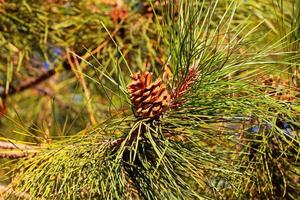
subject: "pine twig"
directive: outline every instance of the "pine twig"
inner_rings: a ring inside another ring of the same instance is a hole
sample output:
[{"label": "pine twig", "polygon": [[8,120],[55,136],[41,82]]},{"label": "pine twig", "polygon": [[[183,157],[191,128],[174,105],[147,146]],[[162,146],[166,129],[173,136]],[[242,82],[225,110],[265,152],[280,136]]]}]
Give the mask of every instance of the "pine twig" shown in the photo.
[{"label": "pine twig", "polygon": [[0,152],[0,158],[16,159],[27,157],[29,156],[29,153],[27,152],[22,152],[24,151],[18,152],[10,152],[6,151],[8,152]]},{"label": "pine twig", "polygon": [[[86,82],[83,76],[82,75],[82,68],[81,68],[77,58],[74,54],[73,56],[74,62],[72,61],[70,53],[70,51],[67,47],[67,58],[73,72],[74,72],[75,76],[80,82],[83,88],[86,100],[87,100],[87,109],[91,123],[94,127],[97,123],[93,113],[93,109],[90,100],[91,100],[90,93],[87,86]],[[75,65],[74,63],[75,61]],[[76,69],[75,67],[76,65]]]},{"label": "pine twig", "polygon": [[30,79],[24,82],[18,86],[14,88],[15,87],[10,87],[7,93],[4,91],[0,93],[0,98],[4,99],[8,96],[10,96],[23,91],[25,90],[33,87],[50,78],[56,73],[55,69],[53,69],[48,71],[43,73],[43,74],[38,77]]},{"label": "pine twig", "polygon": [[80,114],[80,110],[79,110],[74,107],[70,105],[65,103],[62,98],[58,97],[60,96],[55,95],[53,91],[52,91],[48,88],[38,86],[37,85],[36,90],[39,92],[44,95],[49,97],[58,103],[58,105],[64,108],[72,110],[74,113],[79,114]]},{"label": "pine twig", "polygon": [[0,99],[0,117],[4,116],[7,110],[6,107],[4,100],[1,98]]},{"label": "pine twig", "polygon": [[14,149],[27,150],[32,150],[36,148],[37,147],[35,147],[29,145],[19,144],[10,142],[0,141],[0,149],[6,149],[10,150]]},{"label": "pine twig", "polygon": [[[82,60],[85,60],[89,58],[89,57],[94,55],[98,53],[107,46],[110,40],[110,37],[109,36],[105,38],[95,49],[90,52],[88,52],[82,56]],[[118,24],[111,34],[112,37],[114,37],[118,32],[121,28],[121,25]]]},{"label": "pine twig", "polygon": [[28,145],[14,143],[10,142],[0,141],[0,158],[16,159],[26,157],[33,154],[37,153],[37,147],[32,146]]}]

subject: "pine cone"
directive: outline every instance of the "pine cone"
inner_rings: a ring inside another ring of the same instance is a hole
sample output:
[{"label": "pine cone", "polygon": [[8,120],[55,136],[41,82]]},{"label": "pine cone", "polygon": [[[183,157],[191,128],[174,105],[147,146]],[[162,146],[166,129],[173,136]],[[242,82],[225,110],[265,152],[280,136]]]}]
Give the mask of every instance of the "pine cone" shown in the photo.
[{"label": "pine cone", "polygon": [[190,67],[188,72],[186,76],[182,82],[173,90],[171,98],[172,98],[172,103],[171,107],[174,108],[176,108],[180,106],[185,103],[185,100],[180,98],[189,91],[190,87],[196,82],[199,77],[199,73],[196,67],[195,66],[191,66],[193,67]]},{"label": "pine cone", "polygon": [[128,90],[131,96],[131,100],[136,110],[138,115],[145,118],[150,117],[154,117],[159,115],[166,111],[169,107],[170,102],[171,98],[169,93],[165,85],[159,77],[155,82],[152,82],[152,73],[146,72],[144,73],[138,73],[131,76],[133,80],[128,86]]}]

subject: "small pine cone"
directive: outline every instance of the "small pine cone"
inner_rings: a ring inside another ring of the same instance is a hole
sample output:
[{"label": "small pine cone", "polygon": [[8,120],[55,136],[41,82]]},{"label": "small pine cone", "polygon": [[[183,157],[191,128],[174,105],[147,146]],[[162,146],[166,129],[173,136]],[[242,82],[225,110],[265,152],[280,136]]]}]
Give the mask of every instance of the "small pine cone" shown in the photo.
[{"label": "small pine cone", "polygon": [[171,98],[169,92],[164,84],[159,77],[155,82],[152,82],[152,73],[146,72],[144,73],[138,73],[131,76],[133,80],[128,86],[128,90],[131,96],[131,100],[136,110],[138,115],[145,118],[157,116],[161,114],[166,111],[169,107],[170,102]]},{"label": "small pine cone", "polygon": [[180,85],[179,85],[173,90],[171,98],[172,100],[171,106],[172,108],[176,108],[184,104],[185,100],[181,99],[180,98],[189,91],[190,87],[196,82],[199,77],[199,72],[195,66],[191,66],[193,67],[190,67],[188,72],[186,76]]},{"label": "small pine cone", "polygon": [[190,68],[187,75],[183,81],[183,82],[173,93],[173,98],[178,98],[188,91],[193,83],[195,83],[199,75],[197,70],[194,66]]}]

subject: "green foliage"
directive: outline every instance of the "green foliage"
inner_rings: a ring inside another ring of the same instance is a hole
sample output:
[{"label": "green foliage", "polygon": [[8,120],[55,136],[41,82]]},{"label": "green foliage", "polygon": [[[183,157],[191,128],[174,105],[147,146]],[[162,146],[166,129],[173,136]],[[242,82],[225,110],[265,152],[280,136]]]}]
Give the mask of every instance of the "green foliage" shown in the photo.
[{"label": "green foliage", "polygon": [[[55,71],[55,77],[45,83],[32,87],[28,90],[11,95],[6,95],[6,103],[9,115],[15,120],[19,118],[23,119],[20,123],[28,129],[43,129],[42,133],[33,133],[38,136],[48,138],[43,133],[47,132],[51,136],[60,136],[73,134],[89,126],[90,120],[85,117],[88,113],[87,105],[91,104],[95,117],[100,123],[106,118],[118,112],[120,107],[129,107],[120,103],[115,94],[116,86],[104,79],[102,72],[106,73],[117,80],[121,70],[127,78],[129,74],[128,63],[132,70],[139,69],[145,70],[149,60],[153,66],[161,66],[164,59],[160,54],[163,50],[160,35],[156,32],[158,28],[151,16],[145,16],[142,9],[132,2],[124,7],[126,12],[132,11],[119,21],[113,21],[112,14],[116,9],[117,13],[119,8],[101,1],[36,1],[8,1],[0,5],[0,33],[1,37],[0,76],[0,94],[9,93],[10,90],[17,89],[31,80],[41,76],[47,70]],[[81,72],[81,76],[86,76],[85,81],[91,97],[87,99],[77,78],[74,74],[80,75],[80,73],[70,69],[70,64],[67,58],[66,48],[84,59],[78,59]],[[1,129],[8,133],[13,131],[15,125],[9,120],[2,119]],[[106,90],[107,86],[113,90]],[[126,60],[122,59],[121,52]],[[117,43],[117,48],[112,39]],[[86,77],[94,77],[90,80]],[[98,81],[97,85],[93,80]],[[100,82],[103,86],[99,87]]]},{"label": "green foliage", "polygon": [[[112,42],[103,49],[110,62],[100,55],[88,57],[77,52],[71,53],[74,64],[78,58],[80,64],[74,72],[80,78],[78,82],[88,81],[90,91],[100,93],[99,98],[107,98],[105,102],[107,107],[113,107],[117,113],[110,111],[108,119],[99,124],[85,129],[72,136],[66,136],[65,131],[46,137],[32,134],[33,129],[42,132],[37,128],[28,130],[21,124],[23,131],[18,131],[16,135],[26,135],[26,140],[37,144],[34,152],[16,162],[4,162],[2,168],[7,173],[5,177],[11,181],[5,197],[13,198],[22,193],[38,199],[282,199],[296,199],[300,198],[299,189],[299,152],[300,146],[299,129],[300,125],[299,112],[299,91],[292,82],[289,90],[296,98],[291,101],[274,95],[278,88],[272,85],[262,85],[262,76],[269,73],[280,74],[286,79],[291,77],[291,71],[298,68],[300,63],[298,30],[300,25],[295,16],[299,16],[298,1],[273,1],[265,0],[261,8],[253,1],[196,1],[180,0],[172,1],[150,2],[155,20],[150,20],[141,34],[136,33],[144,41],[134,40],[135,34],[131,35],[130,21],[122,27],[127,35],[123,37],[113,36],[105,20],[99,20]],[[172,72],[170,80],[166,80],[170,93],[176,92],[186,81],[192,68],[197,70],[197,79],[176,101],[180,102],[159,117],[148,119],[137,118],[130,111],[130,102],[126,87],[131,73],[137,70],[152,70],[157,77],[167,65]],[[77,90],[74,86],[76,79],[66,72],[67,95]],[[86,109],[84,124],[92,113],[88,111],[89,98],[82,106]],[[94,48],[89,42],[91,38],[81,40],[86,43],[88,51]],[[77,25],[85,21],[79,18],[72,23]],[[97,112],[95,102],[91,101],[92,111]],[[138,13],[133,13],[130,19],[139,17]],[[93,15],[88,15],[90,20],[95,20]],[[150,67],[146,67],[146,59],[150,63]],[[144,46],[148,51],[142,53]],[[74,35],[69,29],[67,34]],[[54,108],[52,113],[57,114]],[[158,49],[159,54],[153,49]]]}]

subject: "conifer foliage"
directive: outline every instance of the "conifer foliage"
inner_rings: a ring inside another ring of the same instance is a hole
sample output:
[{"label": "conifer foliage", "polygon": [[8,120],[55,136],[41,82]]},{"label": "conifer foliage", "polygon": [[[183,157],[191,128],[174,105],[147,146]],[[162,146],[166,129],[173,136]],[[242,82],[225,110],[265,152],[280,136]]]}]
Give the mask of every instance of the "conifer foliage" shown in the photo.
[{"label": "conifer foliage", "polygon": [[[299,15],[300,1],[288,1],[284,3],[268,0],[262,2],[236,0],[230,1],[168,0],[170,1],[150,1],[146,6],[148,22],[156,24],[158,55],[152,54],[146,57],[150,60],[142,64],[142,59],[135,60],[129,56],[131,48],[125,48],[122,39],[110,33],[104,23],[102,23],[117,51],[109,64],[104,66],[105,59],[91,61],[67,49],[66,53],[69,58],[69,64],[78,81],[82,85],[85,96],[91,96],[87,87],[97,86],[95,90],[105,96],[111,112],[111,107],[116,108],[116,114],[112,113],[101,122],[88,127],[76,134],[42,139],[30,133],[34,128],[15,133],[28,136],[23,141],[4,138],[0,145],[2,158],[19,158],[15,160],[4,160],[2,166],[6,179],[7,187],[2,195],[6,198],[53,199],[171,199],[299,199],[300,178],[300,123],[299,88],[294,84],[295,74],[299,67],[300,60],[299,39],[299,21],[293,19]],[[144,6],[144,2],[137,4],[127,1],[132,7],[126,10],[126,15],[113,20],[121,23],[136,12],[134,8]],[[266,78],[273,72],[288,80],[284,85],[289,91],[284,91],[278,83],[281,79]],[[95,104],[87,101],[87,118],[94,115]],[[264,4],[263,11],[255,5]],[[141,64],[137,69],[132,65],[137,63]],[[126,33],[127,25],[121,28]],[[83,66],[91,67],[84,71]],[[153,8],[149,16],[149,7]],[[290,98],[283,98],[286,93]]]}]

